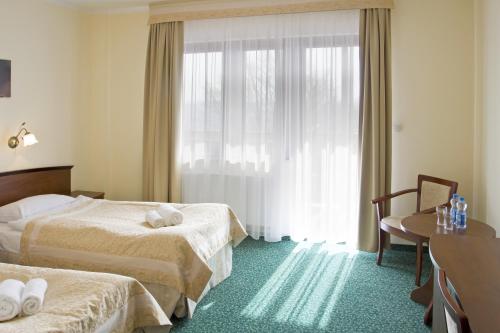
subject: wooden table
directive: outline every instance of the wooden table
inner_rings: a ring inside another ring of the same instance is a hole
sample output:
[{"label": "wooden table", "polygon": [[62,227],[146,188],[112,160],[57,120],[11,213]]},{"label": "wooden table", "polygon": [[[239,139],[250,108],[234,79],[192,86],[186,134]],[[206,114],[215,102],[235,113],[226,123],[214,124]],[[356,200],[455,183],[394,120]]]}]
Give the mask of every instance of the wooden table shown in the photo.
[{"label": "wooden table", "polygon": [[[442,226],[437,226],[437,216],[434,214],[416,214],[403,219],[401,223],[402,230],[417,239],[419,239],[423,242],[428,242],[432,235],[439,234],[461,236],[461,235],[476,236],[486,238],[495,238],[496,234],[495,230],[490,226],[486,224],[470,218],[467,219],[467,229],[461,229],[447,230]],[[432,312],[432,300],[434,280],[434,275],[432,270],[428,280],[424,285],[413,290],[410,296],[412,300],[423,305],[428,306],[424,320],[426,323],[430,323]]]},{"label": "wooden table", "polygon": [[[433,235],[430,240],[430,253],[431,259],[436,269],[444,270],[448,280],[453,286],[459,298],[464,311],[467,316],[471,330],[475,333],[500,332],[500,238],[488,239],[470,236],[456,237],[448,235]],[[445,319],[439,290],[436,286],[434,293],[433,328],[433,332],[446,332]]]}]

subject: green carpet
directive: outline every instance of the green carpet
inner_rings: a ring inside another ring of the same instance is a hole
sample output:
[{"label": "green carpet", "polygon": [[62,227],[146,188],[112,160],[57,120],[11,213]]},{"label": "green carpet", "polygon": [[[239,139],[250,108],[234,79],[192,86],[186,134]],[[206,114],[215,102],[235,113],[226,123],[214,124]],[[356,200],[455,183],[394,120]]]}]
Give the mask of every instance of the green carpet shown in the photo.
[{"label": "green carpet", "polygon": [[[423,323],[424,307],[411,301],[408,295],[414,287],[415,265],[415,252],[406,250],[402,246],[384,253],[383,266],[375,266],[375,254],[362,252],[349,252],[342,245],[330,246],[323,244],[311,245],[289,241],[270,243],[248,238],[234,250],[232,275],[206,295],[197,307],[193,319],[174,320],[174,333],[191,332],[385,332],[430,332]],[[430,264],[426,254],[423,281],[427,278]]]}]

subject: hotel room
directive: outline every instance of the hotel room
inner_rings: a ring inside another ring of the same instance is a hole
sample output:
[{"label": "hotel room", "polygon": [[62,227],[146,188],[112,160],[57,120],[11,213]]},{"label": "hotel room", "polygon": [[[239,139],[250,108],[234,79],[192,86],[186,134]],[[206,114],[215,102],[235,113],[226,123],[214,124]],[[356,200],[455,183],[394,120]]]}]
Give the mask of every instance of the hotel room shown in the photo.
[{"label": "hotel room", "polygon": [[500,154],[500,93],[500,0],[0,0],[0,333],[97,332],[157,333],[212,332],[500,332],[500,212],[496,210],[495,188],[500,188]]}]

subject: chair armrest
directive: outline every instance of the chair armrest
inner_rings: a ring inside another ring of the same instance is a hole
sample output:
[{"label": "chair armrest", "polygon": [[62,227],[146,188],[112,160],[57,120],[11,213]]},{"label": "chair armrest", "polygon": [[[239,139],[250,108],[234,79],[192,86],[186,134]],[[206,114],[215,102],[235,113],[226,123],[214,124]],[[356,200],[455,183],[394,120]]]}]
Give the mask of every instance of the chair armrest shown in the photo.
[{"label": "chair armrest", "polygon": [[379,197],[372,200],[372,204],[376,204],[382,202],[384,202],[393,198],[399,196],[410,193],[419,191],[415,188],[413,189],[408,189],[396,192]]},{"label": "chair armrest", "polygon": [[372,204],[374,204],[376,208],[377,216],[377,220],[379,224],[382,219],[383,219],[385,215],[384,210],[385,212],[385,203],[386,201],[398,196],[409,193],[416,192],[419,190],[415,189],[407,189],[400,191],[396,192],[379,197],[372,200]]}]

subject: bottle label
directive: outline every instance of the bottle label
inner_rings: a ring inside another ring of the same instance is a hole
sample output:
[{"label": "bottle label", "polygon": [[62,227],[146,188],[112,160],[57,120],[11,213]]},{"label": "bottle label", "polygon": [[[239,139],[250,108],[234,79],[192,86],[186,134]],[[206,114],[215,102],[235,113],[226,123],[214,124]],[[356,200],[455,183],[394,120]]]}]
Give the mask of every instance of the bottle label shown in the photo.
[{"label": "bottle label", "polygon": [[461,227],[465,227],[466,223],[466,215],[462,213],[457,215],[457,226]]},{"label": "bottle label", "polygon": [[457,212],[455,208],[451,208],[450,213],[450,218],[453,223],[456,221],[457,216]]}]

